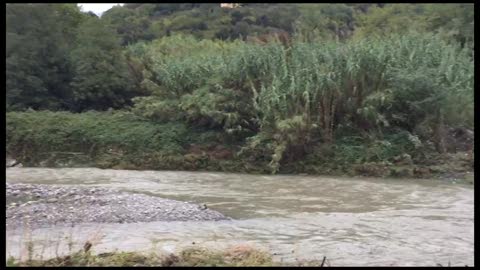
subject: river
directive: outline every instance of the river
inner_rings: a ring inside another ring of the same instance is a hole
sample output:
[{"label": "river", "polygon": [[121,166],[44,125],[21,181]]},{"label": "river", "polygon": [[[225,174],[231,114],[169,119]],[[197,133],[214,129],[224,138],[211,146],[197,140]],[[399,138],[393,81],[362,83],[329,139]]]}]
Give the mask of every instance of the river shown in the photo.
[{"label": "river", "polygon": [[92,168],[7,168],[6,173],[7,182],[112,187],[127,191],[204,204],[234,219],[233,221],[183,222],[161,222],[118,224],[76,224],[72,226],[57,226],[33,230],[30,235],[22,228],[7,230],[7,255],[19,256],[25,252],[25,241],[30,238],[35,243],[36,253],[41,253],[47,257],[56,252],[63,253],[68,249],[65,238],[71,237],[75,243],[74,249],[80,247],[87,239],[94,242],[95,252],[102,252],[116,250],[151,250],[154,245],[160,250],[172,251],[186,247],[197,246],[220,248],[236,244],[247,243],[274,253],[274,260],[287,262],[320,260],[325,256],[331,266],[434,266],[438,264],[447,265],[474,266],[474,197],[473,186],[448,183],[437,180],[353,178],[315,176],[259,175],[195,172],[107,170]]}]

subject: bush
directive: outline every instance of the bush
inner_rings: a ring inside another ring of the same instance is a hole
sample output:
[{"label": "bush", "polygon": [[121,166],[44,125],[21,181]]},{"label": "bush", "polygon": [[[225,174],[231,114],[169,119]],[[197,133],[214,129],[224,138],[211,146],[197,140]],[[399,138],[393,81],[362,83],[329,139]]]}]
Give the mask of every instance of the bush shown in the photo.
[{"label": "bush", "polygon": [[45,153],[60,152],[79,152],[94,156],[99,156],[106,153],[111,154],[115,153],[119,155],[127,153],[157,152],[170,153],[181,153],[186,142],[187,135],[189,131],[184,124],[174,122],[163,124],[151,122],[127,112],[97,112],[91,111],[79,114],[63,112],[38,111],[40,112],[13,112],[7,113],[7,130],[6,135],[7,153],[26,161],[31,160],[34,156],[38,157]]},{"label": "bush", "polygon": [[[227,134],[242,134],[243,138],[249,137],[250,146],[262,152],[269,152],[272,172],[278,171],[282,163],[303,158],[309,146],[316,143],[332,144],[338,138],[335,134],[339,126],[350,126],[351,134],[366,138],[366,133],[374,138],[368,141],[368,148],[350,148],[347,160],[354,159],[358,150],[363,160],[383,160],[404,151],[384,141],[382,134],[396,128],[411,133],[421,125],[429,126],[437,145],[442,145],[441,129],[444,125],[455,124],[473,125],[473,61],[468,51],[432,35],[410,33],[404,36],[394,35],[388,37],[357,40],[344,43],[332,41],[312,43],[297,41],[287,47],[275,41],[262,45],[239,42],[207,41],[197,41],[190,37],[174,36],[160,40],[151,46],[146,55],[151,63],[150,76],[143,83],[152,90],[153,96],[137,98],[134,111],[140,115],[163,121],[168,117],[186,121],[191,125],[222,130]],[[337,148],[342,152],[344,148],[341,141]],[[169,54],[173,47],[176,51],[173,56]],[[181,40],[185,43],[175,47]]]}]

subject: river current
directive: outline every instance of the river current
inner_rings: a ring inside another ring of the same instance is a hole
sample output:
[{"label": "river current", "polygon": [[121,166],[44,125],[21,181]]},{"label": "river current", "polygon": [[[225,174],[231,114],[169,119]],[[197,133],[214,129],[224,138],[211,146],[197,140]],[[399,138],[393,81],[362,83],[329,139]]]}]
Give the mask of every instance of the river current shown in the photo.
[{"label": "river current", "polygon": [[[159,249],[170,252],[193,246],[221,248],[237,244],[250,244],[274,254],[274,260],[287,262],[320,260],[325,256],[331,266],[434,266],[438,264],[447,265],[474,266],[474,194],[472,186],[448,183],[437,180],[356,178],[319,176],[259,175],[200,172],[106,170],[92,168],[7,168],[6,179],[8,183],[28,183],[109,187],[131,192],[203,204],[234,219],[230,221],[155,222],[120,224],[74,224],[70,226],[54,226],[30,231],[24,227],[7,230],[7,256],[25,256],[26,241],[34,241],[35,253],[47,257],[67,253],[70,248],[77,250],[87,240],[94,242],[94,251],[99,253],[116,250],[135,251]],[[73,246],[69,247],[68,242],[73,242]]]}]

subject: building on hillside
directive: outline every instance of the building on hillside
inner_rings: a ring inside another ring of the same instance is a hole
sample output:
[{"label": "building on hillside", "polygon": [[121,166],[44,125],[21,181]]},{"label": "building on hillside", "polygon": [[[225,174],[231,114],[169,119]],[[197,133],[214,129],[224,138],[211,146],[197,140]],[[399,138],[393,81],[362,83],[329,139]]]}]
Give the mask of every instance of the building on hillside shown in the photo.
[{"label": "building on hillside", "polygon": [[221,8],[235,8],[240,7],[240,4],[236,3],[222,3],[220,4]]}]

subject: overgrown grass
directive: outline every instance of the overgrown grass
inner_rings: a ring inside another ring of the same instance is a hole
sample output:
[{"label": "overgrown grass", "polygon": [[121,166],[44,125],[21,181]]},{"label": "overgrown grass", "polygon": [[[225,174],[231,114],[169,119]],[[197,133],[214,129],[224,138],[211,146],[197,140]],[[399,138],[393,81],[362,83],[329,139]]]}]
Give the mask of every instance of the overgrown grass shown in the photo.
[{"label": "overgrown grass", "polygon": [[[139,169],[206,170],[229,171],[242,171],[241,161],[235,159],[235,150],[220,132],[213,130],[192,129],[182,122],[173,122],[161,123],[146,119],[128,112],[89,112],[78,114],[66,112],[32,111],[28,112],[7,112],[6,152],[28,166],[94,166],[104,168]],[[230,159],[214,157],[215,151],[231,151]],[[191,145],[197,146],[197,151],[192,153]],[[223,145],[223,150],[213,149],[218,145]]]},{"label": "overgrown grass", "polygon": [[[34,148],[40,150],[44,148],[61,151],[67,148],[73,150],[85,149],[85,146],[94,146],[100,148],[119,147],[132,151],[146,151],[152,149],[161,150],[167,152],[178,152],[186,142],[187,127],[180,123],[171,123],[160,125],[147,121],[127,112],[88,112],[79,114],[64,112],[37,111],[39,112],[15,112],[7,113],[7,145],[12,146],[22,143],[25,148]],[[10,149],[19,151],[23,149]]]},{"label": "overgrown grass", "polygon": [[[91,245],[87,246],[88,241],[83,250],[75,252],[69,255],[43,260],[38,259],[18,260],[13,257],[7,258],[6,267],[113,267],[133,267],[137,266],[162,267],[216,267],[229,266],[234,267],[257,266],[265,267],[272,266],[302,266],[319,267],[332,266],[330,261],[325,257],[320,261],[314,260],[308,261],[302,260],[298,260],[294,263],[286,263],[274,261],[270,253],[248,245],[239,245],[230,247],[222,251],[212,250],[204,248],[187,248],[176,254],[167,254],[151,251],[150,254],[137,252],[113,252],[98,254],[93,254],[90,249]],[[435,266],[444,267],[440,263]],[[451,266],[450,261],[447,266]]]},{"label": "overgrown grass", "polygon": [[56,154],[86,155],[90,157],[101,159],[104,155],[115,156],[122,156],[129,153],[146,153],[154,151],[167,154],[182,153],[183,148],[188,142],[188,129],[184,124],[172,122],[160,125],[126,112],[88,112],[80,114],[61,112],[37,111],[39,112],[15,112],[7,113],[7,129],[6,133],[7,153],[11,153],[26,163],[48,158],[50,154]]},{"label": "overgrown grass", "polygon": [[153,249],[150,253],[130,252],[113,252],[98,254],[93,254],[91,250],[91,245],[87,242],[83,250],[75,252],[69,255],[44,260],[36,259],[31,259],[34,255],[29,255],[30,259],[24,260],[19,260],[12,257],[8,258],[7,262],[7,266],[18,266],[41,267],[52,266],[56,267],[67,266],[98,266],[102,267],[107,266],[161,266],[165,267],[184,266],[192,266],[196,267],[209,266],[296,266],[330,266],[325,261],[319,262],[315,261],[292,263],[285,263],[275,262],[269,252],[247,245],[242,245],[232,246],[222,251],[214,250],[198,247],[187,248],[177,253],[166,254],[157,252]]},{"label": "overgrown grass", "polygon": [[[340,138],[336,134],[340,126],[351,126],[352,132],[347,136],[374,136],[376,140],[384,141],[383,134],[396,130],[406,131],[417,137],[415,130],[422,128],[428,131],[422,136],[432,140],[440,152],[444,151],[445,145],[442,129],[446,125],[473,127],[473,60],[467,50],[446,42],[438,36],[414,33],[406,35],[394,35],[386,37],[357,40],[344,43],[331,41],[311,43],[294,41],[290,47],[274,42],[262,46],[257,44],[195,41],[187,38],[189,45],[198,49],[186,51],[182,57],[172,57],[161,50],[163,44],[178,43],[180,38],[170,37],[156,45],[151,43],[144,56],[151,64],[144,85],[153,95],[146,97],[136,98],[134,112],[153,119],[182,119],[194,126],[222,128],[226,134],[241,134],[248,139],[248,147],[257,152],[268,152],[271,171],[275,173],[291,159],[301,159],[307,153],[306,148],[317,142],[329,145]],[[376,146],[378,150],[374,155],[380,158],[390,155]]]}]

